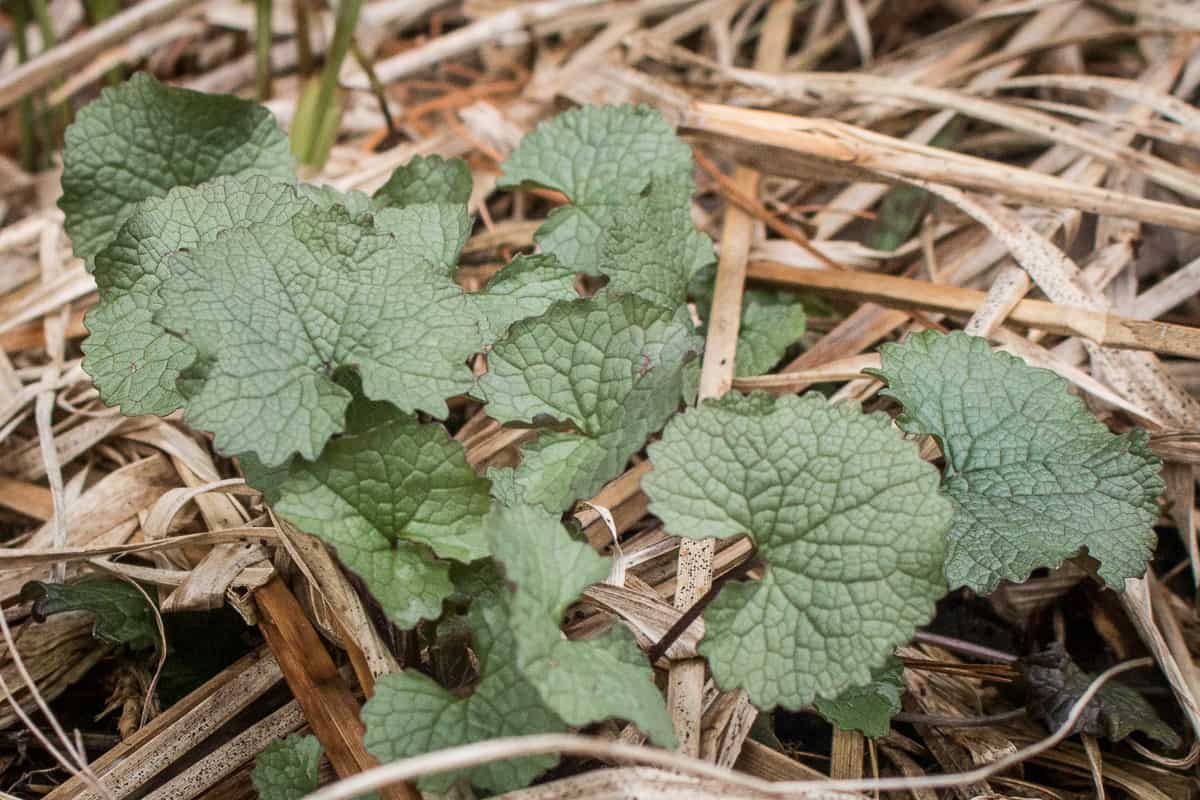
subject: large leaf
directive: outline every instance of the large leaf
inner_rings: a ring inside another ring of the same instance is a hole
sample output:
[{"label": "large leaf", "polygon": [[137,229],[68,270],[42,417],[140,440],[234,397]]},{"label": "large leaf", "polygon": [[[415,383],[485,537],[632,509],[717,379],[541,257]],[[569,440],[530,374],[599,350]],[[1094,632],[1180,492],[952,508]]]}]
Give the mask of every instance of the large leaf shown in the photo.
[{"label": "large leaf", "polygon": [[667,309],[636,297],[605,294],[591,299],[557,303],[542,316],[517,322],[489,353],[489,372],[479,379],[478,390],[487,403],[490,416],[504,423],[535,423],[552,420],[573,427],[576,432],[544,434],[537,446],[526,448],[515,479],[526,491],[525,500],[559,512],[580,496],[588,496],[621,471],[627,461],[680,405],[685,360],[702,346],[683,307]]},{"label": "large leaf", "polygon": [[671,128],[655,110],[644,107],[610,106],[572,109],[542,124],[525,137],[504,165],[498,187],[513,187],[524,184],[539,186],[563,192],[572,204],[555,210],[534,236],[544,252],[555,255],[565,265],[577,271],[598,275],[601,238],[619,208],[632,202],[657,178],[690,179],[692,164],[690,149],[675,137]]},{"label": "large leaf", "polygon": [[[489,589],[475,594],[469,617],[481,679],[469,695],[459,696],[443,688],[427,676],[414,670],[387,675],[377,681],[374,697],[363,706],[362,717],[367,729],[365,743],[369,751],[385,762],[453,746],[504,736],[565,731],[567,726],[543,704],[536,689],[522,676],[517,664],[517,637],[526,635],[512,627],[503,588],[494,580]],[[497,761],[466,770],[432,775],[419,781],[423,791],[446,791],[452,783],[463,777],[482,789],[497,793],[522,787],[558,761],[558,756],[548,755],[529,758]]]},{"label": "large leaf", "polygon": [[938,472],[919,458],[916,448],[893,431],[886,415],[864,415],[853,404],[832,404],[816,393],[802,397],[730,396],[676,416],[649,450],[654,468],[642,482],[654,512],[672,533],[697,538],[750,534],[768,568],[762,581],[726,585],[705,612],[707,633],[700,647],[720,685],[744,687],[756,706],[800,708],[819,698],[834,698],[850,687],[866,685],[896,645],[907,641],[917,625],[927,622],[946,587],[943,575],[944,537],[952,516],[951,504],[938,492]]},{"label": "large leaf", "polygon": [[661,692],[656,688],[649,662],[628,630],[619,624],[603,635],[582,641],[565,641],[559,628],[565,611],[589,585],[603,580],[610,571],[609,560],[598,555],[588,544],[570,538],[556,515],[527,507],[495,508],[488,519],[487,529],[494,556],[504,564],[507,579],[517,587],[509,602],[512,625],[519,634],[516,645],[516,661],[525,678],[536,688],[543,702],[572,727],[614,717],[629,719],[660,746],[673,747],[676,738]]},{"label": "large leaf", "polygon": [[1109,587],[1120,592],[1126,578],[1142,575],[1156,540],[1152,527],[1158,515],[1157,498],[1163,489],[1159,459],[1150,452],[1144,431],[1115,436],[1089,413],[1080,399],[1069,394],[1065,380],[1046,370],[1032,368],[1011,355],[992,351],[985,340],[960,333],[944,335],[930,331],[911,337],[905,344],[883,346],[880,374],[889,384],[887,392],[905,407],[898,423],[908,432],[936,435],[946,456],[945,490],[957,506],[945,570],[952,586],[966,585],[982,593],[993,590],[1001,580],[1023,581],[1037,567],[1056,565],[1085,548],[1100,562],[1099,575]]},{"label": "large leaf", "polygon": [[90,262],[114,237],[142,200],[163,195],[176,186],[194,186],[219,176],[265,175],[280,180],[294,180],[294,164],[286,138],[266,108],[232,96],[207,94],[164,86],[146,73],[137,73],[125,84],[104,90],[98,99],[83,108],[65,134],[63,192],[59,203],[76,255]]},{"label": "large leaf", "polygon": [[189,384],[186,418],[191,424],[214,432],[216,447],[232,452],[253,452],[266,467],[281,464],[294,452],[313,460],[331,436],[341,431],[351,393],[333,380],[335,371],[350,368],[359,374],[366,397],[390,402],[405,411],[423,410],[441,417],[448,413],[444,399],[468,389],[473,381],[465,360],[483,344],[473,305],[438,263],[422,259],[374,226],[369,216],[353,216],[341,205],[302,212],[284,224],[231,230],[193,250],[174,254],[160,294],[164,302],[155,319],[195,347],[199,357]]},{"label": "large leaf", "polygon": [[435,619],[452,590],[447,559],[469,562],[489,555],[481,521],[489,506],[489,484],[468,466],[461,444],[450,439],[441,425],[421,424],[411,415],[358,402],[351,407],[350,424],[353,432],[331,442],[313,463],[296,459],[278,489],[277,511],[303,529],[332,545],[348,568],[359,574],[395,624],[407,629],[423,619]]},{"label": "large leaf", "polygon": [[188,342],[170,334],[153,320],[162,305],[158,290],[169,274],[174,253],[192,249],[233,228],[282,224],[313,205],[292,186],[263,177],[245,179],[222,177],[197,187],[184,186],[173,189],[163,196],[147,199],[94,259],[94,272],[99,292],[100,304],[85,318],[90,334],[83,344],[83,366],[95,382],[106,405],[120,406],[124,414],[167,414],[182,406],[185,400],[177,386],[181,371],[193,362],[197,354]]}]

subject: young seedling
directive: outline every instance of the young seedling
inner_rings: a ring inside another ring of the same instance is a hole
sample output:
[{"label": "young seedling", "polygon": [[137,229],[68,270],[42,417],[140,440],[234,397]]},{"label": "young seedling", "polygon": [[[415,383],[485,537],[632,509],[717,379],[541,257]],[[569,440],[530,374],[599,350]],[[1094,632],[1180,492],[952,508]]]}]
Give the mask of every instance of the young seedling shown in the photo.
[{"label": "young seedling", "polygon": [[[168,88],[141,74],[84,109],[68,133],[62,205],[76,252],[95,273],[101,302],[89,315],[84,364],[106,402],[130,414],[183,412],[187,423],[212,435],[282,516],[331,545],[398,626],[437,621],[471,633],[479,676],[473,691],[450,691],[416,670],[383,677],[364,711],[368,747],[383,760],[508,734],[563,731],[614,717],[632,721],[655,743],[670,747],[675,737],[649,661],[624,628],[579,642],[561,636],[562,614],[612,566],[563,527],[560,516],[618,475],[649,440],[651,510],[673,534],[692,537],[751,536],[764,577],[726,582],[707,607],[701,651],[721,687],[743,687],[760,708],[815,706],[837,724],[879,736],[897,708],[901,683],[891,653],[926,622],[946,589],[966,585],[983,592],[1088,549],[1110,588],[1146,569],[1161,482],[1143,432],[1114,436],[1094,420],[1060,380],[961,334],[924,333],[883,349],[880,375],[904,410],[897,422],[823,397],[730,396],[693,408],[702,339],[688,302],[704,313],[711,296],[712,243],[691,222],[691,154],[655,111],[629,107],[577,108],[537,127],[505,162],[501,187],[540,186],[568,197],[535,234],[540,253],[515,257],[477,293],[464,293],[456,280],[458,257],[470,234],[471,173],[462,160],[413,159],[371,197],[300,183],[287,139],[264,109],[246,101]],[[444,425],[451,398],[475,398],[494,421],[536,429],[517,466],[478,473]],[[738,360],[769,370],[803,334],[804,307],[785,293],[750,292]],[[310,782],[319,750],[298,739],[265,754],[256,781],[263,789]],[[435,791],[460,778],[491,792],[524,786],[556,761],[544,756],[428,779]],[[935,435],[946,457],[944,473],[922,459],[905,433]],[[581,273],[603,287],[584,298],[574,289]],[[476,378],[467,362],[486,353],[488,370]]]}]

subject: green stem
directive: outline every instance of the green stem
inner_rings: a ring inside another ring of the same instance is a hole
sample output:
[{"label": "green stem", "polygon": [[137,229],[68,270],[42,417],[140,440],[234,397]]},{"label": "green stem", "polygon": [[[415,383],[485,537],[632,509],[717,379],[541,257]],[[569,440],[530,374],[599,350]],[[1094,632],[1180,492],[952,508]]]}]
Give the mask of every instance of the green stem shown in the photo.
[{"label": "green stem", "polygon": [[389,108],[385,88],[376,75],[372,62],[356,41],[351,43],[352,53],[355,59],[366,75],[372,91],[378,101],[388,132],[388,140],[393,143],[399,140],[399,134]]},{"label": "green stem", "polygon": [[[331,106],[337,86],[341,66],[348,52],[362,4],[362,0],[340,0],[337,8],[335,29],[330,47],[328,51],[317,94],[315,124],[312,128],[316,131],[322,131],[325,115]],[[316,159],[319,147],[317,137],[310,140],[308,150],[302,160],[311,165]]]},{"label": "green stem", "polygon": [[[48,147],[52,147],[60,140],[62,133],[70,121],[70,112],[69,105],[64,100],[56,109],[47,108],[45,112],[45,123]],[[30,0],[30,4],[43,41],[43,52],[47,51],[56,45],[57,40],[49,10],[47,0]],[[58,88],[62,84],[61,80],[56,80],[50,84],[51,90]]]},{"label": "green stem", "polygon": [[299,73],[306,78],[312,74],[314,64],[311,37],[310,8],[307,0],[294,0],[293,5],[295,20],[295,32]]},{"label": "green stem", "polygon": [[[87,0],[87,6],[90,17],[93,24],[98,24],[115,15],[120,9],[119,0]],[[122,80],[122,72],[120,67],[115,67],[106,72],[105,83],[110,86],[117,86]]]},{"label": "green stem", "polygon": [[272,75],[270,57],[272,42],[272,0],[256,0],[255,51],[256,75],[256,93],[259,101],[264,101],[270,98],[272,90]]},{"label": "green stem", "polygon": [[[19,162],[26,171],[32,172],[36,169],[37,137],[35,126],[35,113],[33,97],[27,94],[20,99],[19,106],[20,133],[19,148]],[[12,6],[12,14],[17,55],[19,64],[27,63],[29,57],[27,40],[28,20],[28,10],[23,0],[17,0]]]}]

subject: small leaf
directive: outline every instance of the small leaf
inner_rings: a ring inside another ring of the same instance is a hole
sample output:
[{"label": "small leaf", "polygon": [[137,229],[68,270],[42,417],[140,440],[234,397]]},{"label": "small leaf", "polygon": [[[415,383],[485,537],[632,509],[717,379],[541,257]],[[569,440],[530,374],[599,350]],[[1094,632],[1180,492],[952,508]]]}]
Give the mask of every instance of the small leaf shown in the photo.
[{"label": "small leaf", "polygon": [[88,577],[68,583],[31,582],[22,587],[21,602],[33,601],[33,616],[40,621],[57,613],[80,610],[92,612],[96,618],[92,633],[96,638],[137,649],[148,649],[158,647],[161,641],[154,613],[143,594],[134,586],[119,579]]},{"label": "small leaf", "polygon": [[343,206],[351,217],[358,217],[371,213],[371,198],[363,192],[356,191],[342,192],[328,185],[302,184],[296,186],[300,195],[322,209],[326,209],[336,206]]},{"label": "small leaf", "polygon": [[[874,250],[893,251],[902,245],[918,228],[929,206],[929,192],[924,189],[906,184],[899,184],[889,189],[880,204],[876,218],[867,235],[867,245]],[[938,132],[930,143],[934,147],[951,149],[958,139],[964,123],[964,116],[955,116]]]},{"label": "small leaf", "polygon": [[612,444],[614,436],[599,440],[568,432],[542,431],[537,440],[521,447],[521,463],[514,469],[509,471],[511,478],[503,487],[494,488],[493,496],[510,506],[525,503],[539,506],[547,510],[563,510],[577,499],[593,495],[621,466],[615,466],[621,450],[611,452],[605,448]]},{"label": "small leaf", "polygon": [[191,425],[214,432],[216,447],[231,453],[254,452],[264,466],[277,466],[294,453],[313,460],[331,436],[342,430],[350,393],[332,379],[336,370],[351,369],[359,375],[367,398],[389,401],[407,413],[420,409],[442,417],[448,412],[444,399],[467,390],[473,381],[465,360],[483,346],[475,308],[442,267],[414,255],[365,216],[353,217],[342,206],[304,211],[285,224],[230,230],[192,251],[175,253],[162,289],[163,306],[155,317],[160,325],[183,336],[199,353],[185,415]]},{"label": "small leaf", "polygon": [[1098,571],[1107,586],[1121,592],[1125,579],[1143,574],[1156,539],[1152,527],[1158,516],[1157,498],[1163,489],[1160,460],[1149,450],[1143,430],[1115,436],[1089,413],[1080,399],[1068,393],[1066,381],[1049,371],[1032,368],[1011,355],[992,351],[985,340],[957,332],[946,336],[929,330],[912,337],[903,345],[884,345],[879,375],[890,384],[886,392],[905,407],[898,422],[906,432],[936,435],[946,456],[945,489],[956,505],[955,521],[948,540],[947,575],[952,587],[964,585],[986,594],[1003,580],[1022,581],[1037,567],[1055,566],[1084,548],[1101,563]]},{"label": "small leaf", "polygon": [[737,348],[735,370],[737,377],[765,374],[777,365],[787,352],[805,333],[807,317],[804,306],[786,293],[766,290],[749,290],[745,295]]},{"label": "small leaf", "polygon": [[880,203],[879,211],[867,237],[867,245],[873,249],[889,252],[897,249],[916,231],[929,205],[929,192],[916,186],[901,184],[891,188]]},{"label": "small leaf", "polygon": [[470,234],[473,222],[466,207],[472,191],[472,175],[465,161],[458,158],[447,159],[435,156],[415,156],[409,163],[397,168],[389,180],[371,197],[370,206],[376,213],[376,226],[395,235],[400,243],[412,249],[415,255],[426,257],[445,265],[452,276],[456,268],[459,255]]},{"label": "small leaf", "polygon": [[274,506],[280,498],[280,488],[290,473],[291,460],[277,466],[267,467],[252,453],[246,453],[238,455],[238,461],[244,475],[247,485],[260,492],[268,505]]},{"label": "small leaf", "polygon": [[522,319],[539,316],[555,303],[561,300],[577,299],[578,295],[574,288],[576,273],[561,265],[555,257],[546,255],[519,255],[494,275],[482,290],[471,296],[490,330],[489,341],[503,337],[512,324]]},{"label": "small leaf", "polygon": [[277,511],[298,526],[335,547],[343,564],[360,575],[394,623],[404,629],[440,615],[442,603],[452,590],[447,559],[468,562],[489,555],[481,523],[489,504],[489,485],[468,466],[462,446],[451,439],[440,425],[421,425],[415,417],[393,410],[369,409],[369,423],[354,420],[363,415],[364,405],[356,402],[351,411],[351,433],[331,442],[313,463],[296,459],[278,489]]},{"label": "small leaf", "polygon": [[616,209],[609,224],[602,232],[599,270],[609,278],[607,292],[637,295],[669,309],[685,303],[689,282],[698,271],[713,264],[715,259],[711,239],[695,228],[690,216],[691,196],[694,188],[689,173],[679,177],[656,179],[645,197],[631,198],[627,204]]},{"label": "small leaf", "polygon": [[[744,292],[735,361],[735,374],[738,378],[766,374],[781,361],[787,352],[805,333],[807,317],[805,304],[791,292],[768,289],[748,289]],[[699,272],[691,282],[690,293],[695,299],[701,319],[709,319],[716,271],[710,267]]]},{"label": "small leaf", "polygon": [[[504,736],[564,732],[567,726],[543,704],[537,692],[518,670],[516,651],[518,631],[513,627],[502,587],[494,579],[489,590],[477,592],[468,615],[481,677],[471,694],[462,696],[451,693],[420,672],[409,670],[384,676],[377,682],[374,697],[364,705],[361,716],[366,727],[365,745],[382,763],[431,751]],[[479,788],[496,793],[521,788],[559,761],[555,754],[499,761],[464,770],[427,776],[419,781],[423,791],[443,792],[462,777]]]},{"label": "small leaf", "polygon": [[323,750],[316,736],[295,734],[270,742],[256,758],[251,780],[260,800],[296,800],[314,791],[318,786],[318,769]]},{"label": "small leaf", "polygon": [[[1083,672],[1066,653],[1061,643],[1055,641],[1045,650],[1023,659],[1022,669],[1029,688],[1029,709],[1053,731],[1065,724],[1073,708],[1096,677]],[[1183,743],[1178,733],[1161,719],[1150,704],[1136,691],[1110,680],[1100,690],[1085,710],[1074,730],[1096,736],[1105,736],[1114,741],[1120,741],[1135,732],[1141,732],[1170,749],[1177,749]]]},{"label": "small leaf", "polygon": [[[377,230],[391,234],[395,237],[398,250],[403,249],[408,256],[421,260],[430,260],[445,266],[448,275],[453,276],[461,250],[469,237],[473,223],[465,202],[455,202],[448,200],[400,203],[379,203],[377,194],[374,199],[358,191],[343,193],[326,185],[316,186],[304,184],[299,187],[302,195],[324,210],[337,205],[345,208],[350,217],[356,219],[371,214]],[[412,192],[414,198],[420,193]],[[429,192],[435,197],[438,192]]]},{"label": "small leaf", "polygon": [[874,672],[871,682],[867,685],[849,688],[832,700],[818,699],[815,703],[816,710],[839,729],[860,732],[867,736],[875,738],[886,736],[890,731],[890,719],[901,710],[901,699],[904,688],[902,662],[892,657],[883,668]]},{"label": "small leaf", "polygon": [[[488,412],[497,421],[529,423],[551,420],[574,426],[578,433],[546,435],[530,452],[531,462],[518,467],[514,480],[527,489],[536,481],[541,487],[533,501],[552,511],[561,511],[579,497],[590,495],[618,473],[628,460],[679,406],[685,361],[703,345],[693,332],[686,308],[666,309],[636,297],[604,294],[595,298],[556,303],[541,317],[519,321],[494,346],[488,358],[489,371],[478,382],[479,393],[488,403]],[[552,460],[562,470],[548,475],[541,471]]]},{"label": "small leaf", "polygon": [[690,149],[675,137],[673,130],[657,112],[647,107],[618,106],[592,107],[569,110],[542,124],[524,138],[503,166],[504,173],[497,184],[500,188],[533,185],[563,192],[572,204],[555,210],[534,237],[544,252],[554,255],[571,269],[594,275],[599,271],[599,245],[618,208],[631,202],[657,177],[691,177],[692,162]]},{"label": "small leaf", "polygon": [[833,698],[852,687],[866,685],[894,647],[909,640],[915,627],[928,621],[946,588],[942,571],[945,535],[953,510],[939,493],[937,470],[920,459],[915,446],[892,431],[886,415],[865,415],[853,404],[829,404],[821,395],[774,398],[764,394],[732,395],[690,410],[672,420],[649,452],[654,468],[642,482],[651,502],[650,511],[661,518],[669,532],[697,538],[750,534],[768,568],[764,580],[726,585],[705,612],[707,632],[700,649],[722,687],[744,687],[757,707],[801,708],[818,698]]},{"label": "small leaf", "polygon": [[487,528],[494,556],[505,565],[506,578],[517,587],[509,601],[512,625],[519,634],[516,644],[516,663],[526,679],[536,688],[543,702],[572,727],[615,717],[631,720],[659,746],[674,747],[675,739],[671,718],[653,679],[652,668],[630,632],[618,624],[601,636],[585,640],[565,641],[559,628],[565,611],[588,586],[608,576],[611,564],[585,543],[571,539],[556,515],[526,507],[510,508],[497,507],[488,518]]},{"label": "small leaf", "polygon": [[294,181],[294,165],[286,138],[267,109],[229,95],[214,95],[164,86],[146,73],[136,73],[127,83],[101,91],[100,98],[84,107],[65,134],[63,193],[59,203],[76,256],[90,262],[114,237],[142,200],[162,196],[176,186],[196,186],[218,176],[265,175],[280,181]]},{"label": "small leaf", "polygon": [[414,261],[429,260],[444,266],[447,275],[453,277],[460,253],[470,235],[473,222],[468,213],[466,206],[442,203],[426,203],[399,207],[389,207],[376,212],[374,218],[377,230],[391,234],[395,237],[397,257],[402,252]]},{"label": "small leaf", "polygon": [[397,168],[387,182],[375,192],[371,201],[374,208],[399,207],[421,204],[467,205],[471,194],[473,183],[470,168],[462,158],[446,159],[438,155],[414,157],[409,163]]}]

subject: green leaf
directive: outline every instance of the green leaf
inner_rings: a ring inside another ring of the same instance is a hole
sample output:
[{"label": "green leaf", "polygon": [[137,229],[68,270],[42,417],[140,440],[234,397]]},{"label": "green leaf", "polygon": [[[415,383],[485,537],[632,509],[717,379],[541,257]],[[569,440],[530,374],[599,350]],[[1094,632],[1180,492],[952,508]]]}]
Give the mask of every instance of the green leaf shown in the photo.
[{"label": "green leaf", "polygon": [[952,506],[938,491],[938,471],[920,459],[915,446],[895,433],[884,414],[863,415],[855,404],[830,404],[813,392],[804,396],[732,395],[688,411],[672,420],[649,452],[654,468],[642,482],[652,510],[672,533],[697,538],[750,535],[768,568],[764,580],[726,585],[705,612],[707,633],[700,647],[720,685],[745,687],[753,703],[764,709],[779,705],[794,709],[868,683],[896,645],[907,642],[916,626],[928,621],[946,588],[942,569],[945,533],[951,521]]},{"label": "green leaf", "polygon": [[[874,250],[892,251],[898,248],[916,232],[929,206],[929,193],[924,189],[900,183],[889,190],[880,203],[877,215],[867,234],[867,245]],[[929,144],[939,148],[951,148],[956,142],[963,127],[964,117],[955,115],[934,137]]]},{"label": "green leaf", "polygon": [[372,212],[371,198],[363,192],[357,191],[342,192],[328,185],[298,184],[296,188],[302,197],[310,201],[318,207],[324,209],[337,205],[344,207],[352,217],[358,217]]},{"label": "green leaf", "polygon": [[473,185],[471,172],[466,162],[459,158],[446,159],[438,155],[428,156],[416,156],[407,164],[397,168],[387,182],[377,190],[372,199],[373,208],[399,207],[421,204],[438,204],[467,206]]},{"label": "green leaf", "polygon": [[[628,448],[608,450],[619,445],[616,434],[595,439],[568,432],[542,431],[537,440],[522,447],[520,464],[512,471],[511,487],[505,486],[506,494],[492,493],[508,505],[515,505],[517,500],[554,511],[560,511],[568,507],[578,498],[590,497],[605,483],[619,472],[629,455],[619,456]],[[637,450],[641,445],[629,445]]]},{"label": "green leaf", "polygon": [[470,301],[439,265],[415,256],[392,236],[375,228],[368,217],[351,217],[344,207],[303,211],[285,224],[230,230],[194,250],[175,253],[160,293],[164,303],[155,320],[189,341],[198,351],[198,367],[185,415],[191,425],[214,432],[216,447],[229,452],[254,452],[265,466],[279,465],[294,452],[313,460],[331,436],[341,431],[350,393],[332,379],[337,369],[354,368],[369,399],[387,400],[406,412],[420,410],[445,417],[445,399],[468,389],[473,381],[465,360],[483,346],[478,321]]},{"label": "green leaf", "polygon": [[294,165],[286,138],[267,109],[232,96],[207,94],[164,86],[145,73],[137,73],[127,83],[102,91],[100,98],[84,107],[65,134],[63,193],[59,202],[75,254],[88,262],[109,243],[143,200],[162,196],[175,186],[194,186],[219,176],[265,175],[283,181],[294,181]]},{"label": "green leaf", "polygon": [[1143,430],[1115,436],[1089,413],[1080,399],[1068,393],[1066,381],[1049,371],[1032,368],[1013,356],[992,351],[985,340],[960,333],[945,335],[930,331],[911,337],[905,344],[883,346],[880,376],[890,384],[887,392],[905,407],[898,422],[906,432],[936,435],[946,456],[945,489],[957,508],[949,538],[946,570],[951,586],[965,585],[981,593],[993,590],[1001,580],[1022,581],[1037,567],[1056,565],[1087,547],[1089,554],[1100,561],[1099,575],[1110,588],[1121,592],[1125,579],[1143,574],[1156,539],[1152,528],[1158,516],[1157,498],[1163,489],[1159,459],[1150,451]]},{"label": "green leaf", "polygon": [[300,185],[301,194],[324,210],[336,205],[344,207],[351,218],[358,219],[366,215],[372,215],[376,229],[394,235],[398,250],[403,249],[409,256],[422,260],[431,260],[445,266],[448,275],[453,275],[463,246],[470,235],[473,222],[464,203],[438,202],[420,202],[403,205],[381,205],[363,193],[355,191],[343,193],[328,186]]},{"label": "green leaf", "polygon": [[[1176,749],[1183,743],[1179,734],[1159,717],[1153,707],[1136,691],[1112,680],[1102,687],[1086,708],[1074,731],[1119,741],[1136,732],[1141,732],[1170,749]],[[1028,656],[1023,660],[1022,669],[1029,688],[1029,709],[1053,731],[1065,724],[1072,709],[1096,677],[1081,670],[1066,652],[1061,643],[1055,641],[1045,651]]]},{"label": "green leaf", "polygon": [[267,467],[252,453],[245,453],[238,456],[239,463],[248,486],[260,492],[268,505],[274,506],[280,498],[280,488],[290,473],[291,459],[277,466]]},{"label": "green leaf", "polygon": [[875,738],[886,736],[890,731],[890,719],[901,710],[901,698],[904,690],[903,665],[898,659],[892,657],[882,669],[875,671],[869,685],[848,688],[833,700],[819,699],[814,704],[817,711],[839,729],[860,732],[867,736]]},{"label": "green leaf", "polygon": [[[805,331],[807,315],[805,305],[794,293],[770,289],[748,289],[744,292],[735,363],[735,374],[738,378],[766,374],[783,359],[788,349],[802,337]],[[715,268],[709,267],[697,273],[690,286],[689,292],[695,299],[698,311],[702,319],[709,319],[716,273]]]},{"label": "green leaf", "polygon": [[534,237],[544,252],[557,256],[561,262],[572,269],[594,275],[599,271],[599,245],[618,208],[627,204],[647,189],[654,178],[690,177],[693,165],[689,148],[676,138],[671,128],[657,112],[647,107],[609,106],[572,109],[540,125],[524,139],[503,166],[503,174],[497,185],[501,188],[532,184],[564,193],[572,204],[555,210]]},{"label": "green leaf", "polygon": [[878,214],[868,233],[867,245],[873,249],[890,252],[901,246],[917,229],[929,205],[929,195],[927,191],[918,187],[903,184],[892,187],[881,201]]},{"label": "green leaf", "polygon": [[[527,489],[536,481],[541,487],[530,501],[559,512],[577,498],[590,495],[620,471],[628,460],[679,406],[685,361],[703,345],[695,335],[685,307],[669,310],[637,297],[605,294],[594,298],[554,304],[543,316],[519,321],[493,348],[488,358],[489,372],[479,379],[478,388],[493,419],[508,423],[535,423],[552,420],[574,427],[577,433],[545,436],[529,451],[530,465],[517,468],[516,481]],[[542,468],[553,461],[561,472],[545,475]]]},{"label": "green leaf", "polygon": [[538,255],[519,255],[495,274],[481,291],[471,295],[490,332],[489,340],[499,339],[518,320],[541,315],[555,302],[579,297],[574,288],[576,273],[562,266],[554,256]]},{"label": "green leaf", "polygon": [[88,577],[68,583],[31,582],[22,587],[21,602],[33,602],[33,616],[40,621],[57,613],[80,610],[92,612],[96,616],[92,634],[97,638],[136,649],[148,649],[158,647],[161,641],[153,610],[147,602],[146,598],[135,586],[118,579],[98,577]]},{"label": "green leaf", "polygon": [[632,198],[627,205],[617,208],[602,235],[600,271],[609,277],[607,292],[634,294],[671,309],[685,303],[689,282],[698,271],[714,263],[715,257],[711,240],[693,226],[690,213],[691,197],[694,188],[689,174],[668,179],[656,179],[645,197]]},{"label": "green leaf", "polygon": [[489,555],[481,523],[489,505],[489,484],[466,463],[464,449],[439,425],[422,425],[413,416],[392,410],[367,409],[370,420],[357,424],[354,418],[363,414],[363,404],[357,402],[350,411],[352,432],[330,443],[313,463],[296,459],[278,490],[277,511],[299,527],[335,547],[344,564],[362,577],[393,622],[406,629],[423,619],[434,619],[440,614],[442,603],[452,590],[447,559],[469,562]]},{"label": "green leaf", "polygon": [[790,347],[802,337],[805,331],[807,319],[804,306],[786,293],[767,290],[751,290],[745,293],[736,354],[735,373],[738,377],[766,374],[777,365]]},{"label": "green leaf", "polygon": [[470,235],[473,222],[468,213],[466,206],[441,203],[426,203],[394,208],[385,208],[375,213],[375,226],[379,231],[393,234],[396,242],[396,256],[403,254],[413,260],[429,260],[444,266],[447,276],[453,276],[462,249]]},{"label": "green leaf", "polygon": [[588,544],[571,539],[556,515],[527,507],[495,508],[488,519],[487,529],[494,556],[504,564],[507,580],[517,586],[509,601],[512,625],[518,633],[516,659],[520,671],[536,688],[543,702],[573,727],[614,717],[631,720],[658,745],[672,748],[676,741],[669,712],[653,680],[652,668],[629,631],[619,624],[601,636],[586,640],[567,641],[559,630],[564,612],[589,585],[603,580],[610,572],[609,560],[598,555]]},{"label": "green leaf", "polygon": [[467,204],[472,190],[472,175],[465,161],[457,158],[447,159],[436,156],[415,156],[409,163],[396,169],[390,179],[370,198],[369,205],[376,214],[376,227],[394,234],[400,244],[410,249],[414,255],[426,257],[446,266],[449,274],[453,275],[461,249],[470,235],[473,222],[468,212]]},{"label": "green leaf", "polygon": [[184,397],[176,386],[181,372],[197,358],[191,344],[170,334],[154,321],[154,314],[163,307],[158,289],[170,274],[173,254],[210,242],[226,231],[262,224],[279,225],[312,206],[292,186],[259,176],[245,179],[222,177],[197,187],[181,186],[144,202],[110,242],[95,256],[94,271],[101,303],[85,318],[90,334],[83,344],[83,367],[94,380],[106,405],[120,406],[124,414],[167,414],[184,405]]},{"label": "green leaf", "polygon": [[323,750],[316,736],[295,734],[272,742],[256,757],[251,779],[260,800],[297,800],[318,788],[318,769]]},{"label": "green leaf", "polygon": [[[361,716],[366,726],[365,745],[382,763],[445,748],[503,736],[565,732],[567,725],[542,703],[538,693],[522,675],[517,664],[517,637],[501,587],[494,581],[490,589],[476,596],[468,615],[472,630],[481,679],[469,695],[461,696],[451,693],[420,672],[409,670],[384,676],[376,684],[374,697],[364,705]],[[460,771],[431,775],[418,782],[423,791],[443,792],[462,777],[479,788],[496,793],[521,788],[559,761],[555,754],[499,761]]]}]

